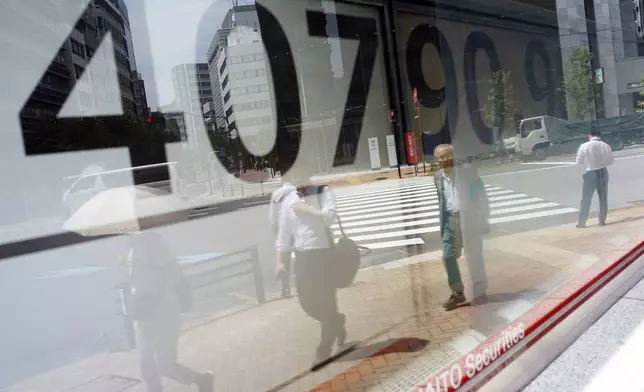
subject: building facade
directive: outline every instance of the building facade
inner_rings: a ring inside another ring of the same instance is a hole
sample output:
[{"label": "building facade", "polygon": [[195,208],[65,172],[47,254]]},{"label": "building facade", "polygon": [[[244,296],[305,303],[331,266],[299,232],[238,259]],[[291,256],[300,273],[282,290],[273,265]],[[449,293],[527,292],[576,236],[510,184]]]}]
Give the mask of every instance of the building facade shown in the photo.
[{"label": "building facade", "polygon": [[269,71],[263,43],[260,35],[255,29],[244,26],[238,26],[229,34],[227,47],[218,56],[217,68],[221,81],[221,92],[223,99],[223,108],[229,125],[245,137],[252,137],[258,135],[264,127],[274,129],[274,118],[269,83]]},{"label": "building facade", "polygon": [[255,5],[243,5],[231,8],[226,14],[220,26],[213,38],[207,53],[208,64],[210,69],[210,79],[213,90],[213,98],[212,102],[214,111],[210,118],[214,118],[217,126],[222,127],[227,126],[224,116],[225,112],[221,85],[223,80],[220,76],[220,67],[217,65],[222,58],[226,56],[225,50],[228,45],[228,38],[230,34],[236,26],[244,26],[259,30],[259,20],[257,16]]}]

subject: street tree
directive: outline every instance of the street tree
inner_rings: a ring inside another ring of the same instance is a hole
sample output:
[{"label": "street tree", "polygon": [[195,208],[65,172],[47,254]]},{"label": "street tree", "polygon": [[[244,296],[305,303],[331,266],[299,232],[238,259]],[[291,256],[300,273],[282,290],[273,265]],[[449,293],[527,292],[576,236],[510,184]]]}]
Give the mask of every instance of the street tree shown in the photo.
[{"label": "street tree", "polygon": [[506,72],[500,70],[493,73],[489,81],[490,88],[485,109],[486,116],[492,124],[502,130],[505,136],[512,136],[516,134],[516,129],[515,118],[520,111],[519,104],[516,98],[511,70]]},{"label": "street tree", "polygon": [[[635,112],[640,113],[644,113],[644,90],[643,90],[638,93],[641,98],[642,99],[638,100],[636,105]],[[640,85],[644,86],[644,75],[640,75]]]},{"label": "street tree", "polygon": [[597,94],[595,88],[592,70],[592,54],[586,47],[578,47],[573,50],[568,59],[568,75],[562,82],[562,89],[566,94],[566,100],[569,120],[587,120],[591,118],[595,112],[595,98]]}]

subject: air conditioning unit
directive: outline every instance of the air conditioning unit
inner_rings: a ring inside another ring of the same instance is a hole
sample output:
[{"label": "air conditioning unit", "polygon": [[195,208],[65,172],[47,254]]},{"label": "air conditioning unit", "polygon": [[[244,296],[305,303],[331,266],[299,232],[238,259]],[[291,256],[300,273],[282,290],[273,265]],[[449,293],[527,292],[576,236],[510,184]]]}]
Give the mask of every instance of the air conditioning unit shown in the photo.
[{"label": "air conditioning unit", "polygon": [[634,21],[636,33],[638,38],[644,38],[644,32],[642,24],[642,0],[633,0],[633,7]]}]

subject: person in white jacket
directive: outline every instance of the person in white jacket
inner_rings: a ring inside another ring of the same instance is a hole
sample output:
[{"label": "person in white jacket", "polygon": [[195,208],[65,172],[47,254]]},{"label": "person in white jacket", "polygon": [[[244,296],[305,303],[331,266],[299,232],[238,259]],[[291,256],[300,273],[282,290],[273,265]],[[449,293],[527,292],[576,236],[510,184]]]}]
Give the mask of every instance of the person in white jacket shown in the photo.
[{"label": "person in white jacket", "polygon": [[334,246],[331,225],[337,221],[336,204],[335,198],[328,186],[319,186],[312,184],[305,168],[301,168],[300,175],[294,182],[297,186],[296,192],[290,192],[283,200],[276,244],[278,270],[284,269],[284,256],[294,252],[295,256],[294,268],[298,299],[304,312],[320,323],[320,342],[316,350],[316,358],[311,368],[314,371],[325,365],[330,358],[335,344],[340,351],[344,350],[347,334],[345,325],[347,317],[338,310],[336,278],[331,261],[334,256],[333,250]]},{"label": "person in white jacket", "polygon": [[[279,229],[280,218],[282,214],[283,204],[287,197],[292,193],[298,191],[291,181],[290,177],[288,175],[283,178],[283,185],[272,193],[269,208],[269,222],[274,234],[277,236]],[[287,297],[291,296],[290,287],[291,261],[291,253],[282,255],[283,265],[277,269],[277,277],[282,286],[282,297]]]}]

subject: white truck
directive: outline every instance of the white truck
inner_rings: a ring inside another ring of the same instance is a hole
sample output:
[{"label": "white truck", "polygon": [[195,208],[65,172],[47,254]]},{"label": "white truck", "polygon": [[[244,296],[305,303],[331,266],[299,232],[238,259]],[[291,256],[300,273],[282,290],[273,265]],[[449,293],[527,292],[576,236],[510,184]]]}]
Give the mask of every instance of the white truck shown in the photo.
[{"label": "white truck", "polygon": [[581,144],[586,141],[591,128],[595,128],[601,132],[603,140],[609,144],[614,151],[621,150],[627,145],[644,143],[644,112],[630,115],[588,121],[572,122],[547,115],[529,118],[521,120],[516,137],[503,140],[506,151],[516,154],[524,160],[542,160],[550,156],[575,153]]}]

